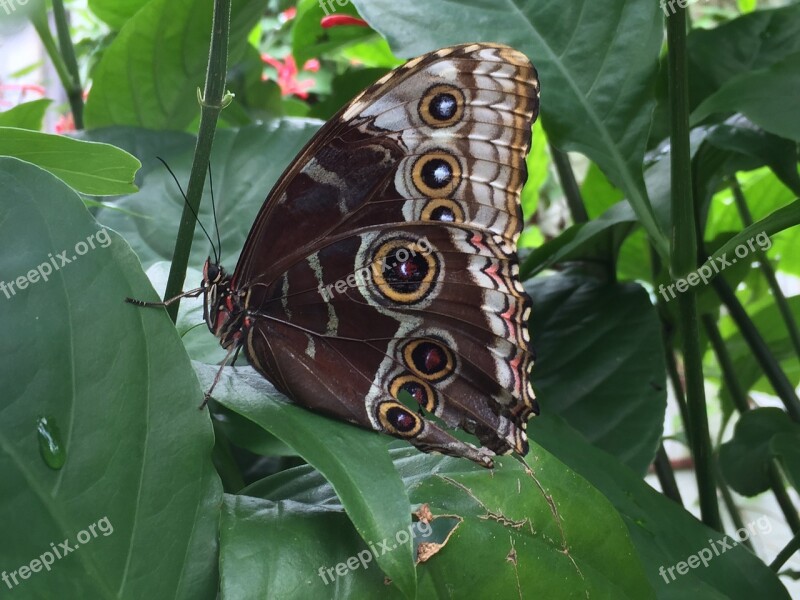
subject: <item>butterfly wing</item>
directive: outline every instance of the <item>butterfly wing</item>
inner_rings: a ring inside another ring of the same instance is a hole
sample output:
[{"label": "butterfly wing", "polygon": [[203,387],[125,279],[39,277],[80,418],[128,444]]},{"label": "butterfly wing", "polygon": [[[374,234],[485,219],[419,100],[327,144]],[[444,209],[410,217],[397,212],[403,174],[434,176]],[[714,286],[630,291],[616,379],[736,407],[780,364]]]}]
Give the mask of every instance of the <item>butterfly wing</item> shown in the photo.
[{"label": "butterfly wing", "polygon": [[[531,304],[519,281],[516,244],[522,224],[518,196],[526,177],[525,158],[530,142],[530,127],[538,112],[538,79],[527,57],[504,45],[468,44],[437,51],[409,61],[363,92],[321,129],[284,174],[265,203],[251,231],[231,282],[234,289],[246,290],[246,308],[253,321],[244,338],[245,353],[255,367],[302,406],[405,439],[421,449],[466,457],[490,467],[493,453],[527,452],[525,429],[530,412],[538,412],[528,377],[532,362],[527,324]],[[453,438],[442,424],[472,432],[484,447],[479,449]],[[400,402],[404,389],[420,407],[409,407]]]}]

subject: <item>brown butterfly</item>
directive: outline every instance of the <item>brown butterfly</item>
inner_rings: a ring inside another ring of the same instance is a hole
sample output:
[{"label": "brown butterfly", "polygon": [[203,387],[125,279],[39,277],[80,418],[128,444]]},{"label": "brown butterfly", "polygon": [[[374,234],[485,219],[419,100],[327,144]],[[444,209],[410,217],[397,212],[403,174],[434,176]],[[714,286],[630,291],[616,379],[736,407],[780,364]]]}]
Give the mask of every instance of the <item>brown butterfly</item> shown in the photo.
[{"label": "brown butterfly", "polygon": [[[232,277],[209,258],[201,287],[184,295],[204,295],[206,323],[230,354],[242,348],[251,364],[280,390],[305,408],[409,441],[420,450],[467,458],[491,468],[494,454],[527,453],[526,421],[538,409],[528,377],[533,364],[527,325],[532,305],[519,280],[516,244],[523,223],[518,196],[527,177],[525,159],[540,100],[537,73],[524,54],[503,45],[477,43],[449,47],[416,58],[386,75],[347,105],[317,133],[282,175],[259,212]],[[454,438],[441,424],[470,432],[481,442],[480,448]]]}]

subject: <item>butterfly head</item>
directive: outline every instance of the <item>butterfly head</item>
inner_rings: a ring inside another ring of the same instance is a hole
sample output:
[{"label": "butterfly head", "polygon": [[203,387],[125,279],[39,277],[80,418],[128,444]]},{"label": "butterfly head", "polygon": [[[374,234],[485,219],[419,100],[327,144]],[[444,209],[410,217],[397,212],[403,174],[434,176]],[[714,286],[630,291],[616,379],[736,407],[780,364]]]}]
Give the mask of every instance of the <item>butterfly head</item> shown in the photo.
[{"label": "butterfly head", "polygon": [[232,344],[239,341],[241,334],[243,311],[240,297],[231,290],[231,276],[227,274],[223,267],[208,257],[204,265],[203,272],[203,279],[201,285],[204,297],[204,317],[207,325],[212,333],[221,339],[222,346],[227,348]]}]

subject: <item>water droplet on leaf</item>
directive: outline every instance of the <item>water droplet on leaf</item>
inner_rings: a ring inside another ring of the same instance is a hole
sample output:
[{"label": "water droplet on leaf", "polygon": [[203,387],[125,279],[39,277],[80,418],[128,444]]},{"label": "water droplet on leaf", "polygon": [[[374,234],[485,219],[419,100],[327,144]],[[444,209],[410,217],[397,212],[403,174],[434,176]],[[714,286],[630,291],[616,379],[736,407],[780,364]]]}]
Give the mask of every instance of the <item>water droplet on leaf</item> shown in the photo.
[{"label": "water droplet on leaf", "polygon": [[62,468],[66,459],[66,450],[62,442],[59,429],[53,418],[41,417],[37,422],[37,435],[39,443],[40,452],[46,464],[54,470],[58,470]]}]

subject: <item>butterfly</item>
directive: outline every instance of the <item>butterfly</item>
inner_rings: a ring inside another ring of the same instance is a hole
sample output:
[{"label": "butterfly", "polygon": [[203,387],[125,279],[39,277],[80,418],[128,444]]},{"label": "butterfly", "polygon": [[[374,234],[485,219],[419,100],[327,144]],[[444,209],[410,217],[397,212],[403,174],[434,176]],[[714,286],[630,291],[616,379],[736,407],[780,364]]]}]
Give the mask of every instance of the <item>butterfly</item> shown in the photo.
[{"label": "butterfly", "polygon": [[[406,440],[422,451],[467,458],[491,468],[495,454],[528,453],[526,429],[529,416],[539,412],[528,375],[534,363],[527,324],[532,304],[520,281],[516,245],[523,224],[519,196],[527,175],[525,160],[540,102],[537,72],[523,54],[502,44],[472,43],[445,48],[408,61],[362,92],[320,129],[284,172],[258,213],[233,274],[227,274],[217,260],[206,260],[201,287],[183,295],[203,295],[205,323],[230,353],[242,350],[253,367],[295,402],[313,411]],[[476,437],[481,447],[456,439],[447,428],[460,428]]]}]

